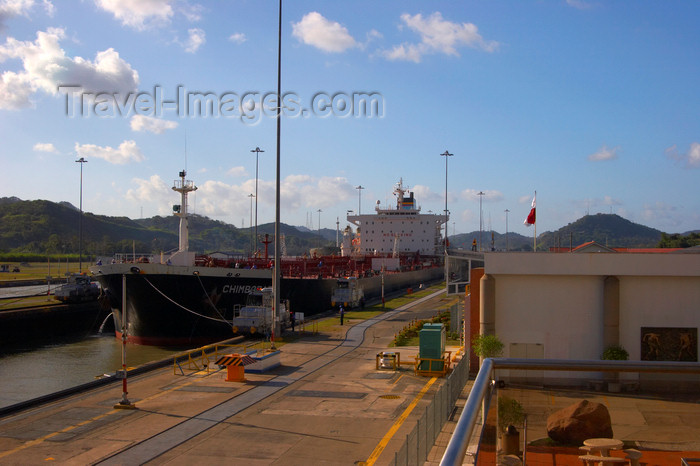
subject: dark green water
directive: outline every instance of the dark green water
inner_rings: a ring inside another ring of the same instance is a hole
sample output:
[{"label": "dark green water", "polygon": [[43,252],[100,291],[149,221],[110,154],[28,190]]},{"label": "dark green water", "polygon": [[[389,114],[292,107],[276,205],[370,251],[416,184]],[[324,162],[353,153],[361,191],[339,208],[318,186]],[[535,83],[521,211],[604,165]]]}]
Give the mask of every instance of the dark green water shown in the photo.
[{"label": "dark green water", "polygon": [[[41,345],[36,343],[28,344],[23,347],[0,348],[0,408],[95,380],[95,378],[104,374],[113,374],[122,367],[122,343],[112,335],[92,335],[71,341],[58,342],[48,345]],[[126,344],[126,362],[128,367],[134,367],[149,362],[164,359],[182,351],[184,348],[166,348]]]}]

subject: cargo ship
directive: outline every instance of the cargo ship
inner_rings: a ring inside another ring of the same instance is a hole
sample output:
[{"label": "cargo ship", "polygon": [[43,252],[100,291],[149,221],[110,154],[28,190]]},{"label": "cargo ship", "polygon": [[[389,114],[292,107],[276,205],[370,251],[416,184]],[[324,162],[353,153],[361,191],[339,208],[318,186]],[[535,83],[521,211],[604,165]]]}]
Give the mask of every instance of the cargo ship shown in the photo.
[{"label": "cargo ship", "polygon": [[[264,241],[265,253],[255,257],[222,258],[209,255],[197,255],[189,250],[188,233],[187,194],[197,189],[182,170],[172,189],[181,194],[181,204],[173,206],[174,214],[180,218],[178,250],[173,255],[129,260],[116,256],[112,263],[92,265],[89,269],[103,289],[103,301],[111,308],[117,338],[122,338],[122,329],[126,330],[127,340],[137,344],[164,346],[181,346],[207,344],[236,336],[234,321],[250,293],[273,285],[273,261],[268,257],[267,248],[269,241]],[[357,226],[355,233],[349,225],[344,231],[339,255],[317,255],[312,253],[301,257],[281,257],[280,299],[289,302],[289,311],[311,316],[332,308],[332,294],[340,277],[355,277],[367,300],[421,284],[442,280],[444,276],[441,230],[448,220],[446,215],[422,214],[412,193],[400,181],[394,189],[398,201],[395,207],[381,208],[378,200],[374,214],[347,215],[348,222]]]}]

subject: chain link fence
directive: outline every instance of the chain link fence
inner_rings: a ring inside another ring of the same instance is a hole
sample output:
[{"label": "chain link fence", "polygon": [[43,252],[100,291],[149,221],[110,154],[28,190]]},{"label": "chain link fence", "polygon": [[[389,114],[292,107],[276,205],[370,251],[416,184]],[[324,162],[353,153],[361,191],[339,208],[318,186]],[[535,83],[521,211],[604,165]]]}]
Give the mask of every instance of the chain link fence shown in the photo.
[{"label": "chain link fence", "polygon": [[449,418],[459,396],[468,379],[469,374],[468,365],[468,358],[464,357],[454,366],[453,371],[449,374],[444,384],[438,389],[429,405],[425,408],[413,429],[407,435],[404,443],[395,454],[393,465],[398,466],[418,466],[424,464],[431,449],[444,424]]}]

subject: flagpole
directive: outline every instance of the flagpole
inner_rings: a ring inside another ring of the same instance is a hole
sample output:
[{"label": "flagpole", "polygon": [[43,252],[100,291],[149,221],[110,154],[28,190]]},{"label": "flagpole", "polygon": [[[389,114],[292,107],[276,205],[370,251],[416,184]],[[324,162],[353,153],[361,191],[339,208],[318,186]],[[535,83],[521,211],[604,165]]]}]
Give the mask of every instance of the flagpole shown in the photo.
[{"label": "flagpole", "polygon": [[[533,252],[536,252],[536,236],[537,238],[536,229],[536,220],[534,224],[533,223],[534,228],[533,247]],[[535,195],[534,199],[536,199],[536,189],[535,191]]]},{"label": "flagpole", "polygon": [[534,226],[533,249],[533,252],[536,252],[536,236],[537,238],[536,231],[536,223]]}]

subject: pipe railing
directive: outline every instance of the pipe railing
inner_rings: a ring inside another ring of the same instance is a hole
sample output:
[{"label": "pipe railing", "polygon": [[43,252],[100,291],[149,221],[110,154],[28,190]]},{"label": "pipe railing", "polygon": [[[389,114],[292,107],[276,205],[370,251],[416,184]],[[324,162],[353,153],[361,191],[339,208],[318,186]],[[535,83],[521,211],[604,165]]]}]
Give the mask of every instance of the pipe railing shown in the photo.
[{"label": "pipe railing", "polygon": [[461,416],[457,424],[440,463],[441,466],[456,466],[462,464],[483,404],[484,419],[488,411],[488,401],[487,394],[494,378],[494,372],[499,369],[566,371],[601,372],[644,372],[665,373],[700,374],[700,363],[690,362],[662,361],[620,361],[598,360],[524,359],[516,358],[486,358],[482,363],[467,400]]}]

